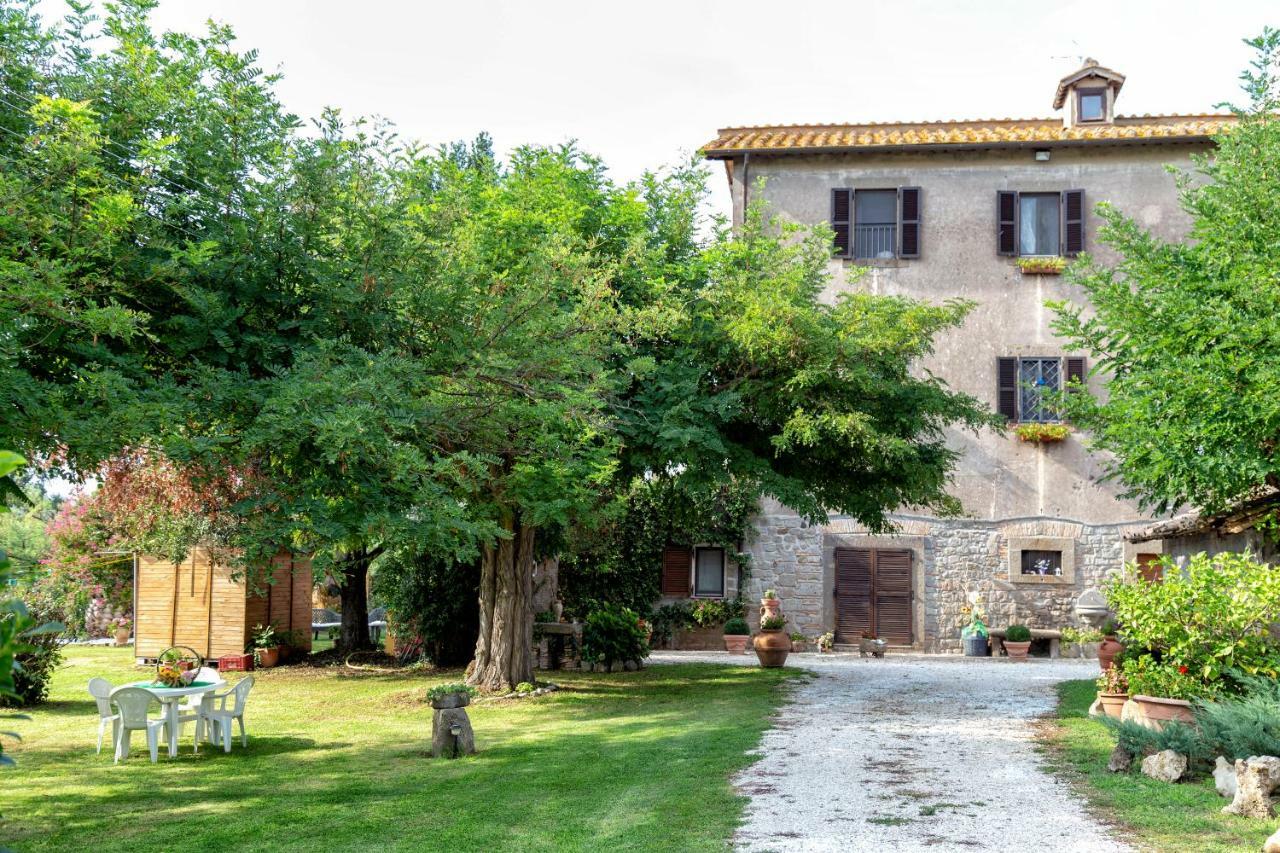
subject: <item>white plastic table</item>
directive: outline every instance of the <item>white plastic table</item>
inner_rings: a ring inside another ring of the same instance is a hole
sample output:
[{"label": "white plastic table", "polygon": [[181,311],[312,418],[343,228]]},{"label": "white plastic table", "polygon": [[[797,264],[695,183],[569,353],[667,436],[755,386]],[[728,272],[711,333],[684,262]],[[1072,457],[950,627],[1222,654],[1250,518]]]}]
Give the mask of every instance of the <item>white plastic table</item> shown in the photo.
[{"label": "white plastic table", "polygon": [[[175,687],[155,687],[153,681],[142,681],[127,685],[144,689],[153,694],[162,703],[167,723],[169,757],[176,757],[178,750],[179,723],[178,725],[180,699],[184,697],[206,694],[228,686],[224,678],[213,682],[207,682],[197,686]],[[198,751],[198,737],[197,739],[196,751]]]}]

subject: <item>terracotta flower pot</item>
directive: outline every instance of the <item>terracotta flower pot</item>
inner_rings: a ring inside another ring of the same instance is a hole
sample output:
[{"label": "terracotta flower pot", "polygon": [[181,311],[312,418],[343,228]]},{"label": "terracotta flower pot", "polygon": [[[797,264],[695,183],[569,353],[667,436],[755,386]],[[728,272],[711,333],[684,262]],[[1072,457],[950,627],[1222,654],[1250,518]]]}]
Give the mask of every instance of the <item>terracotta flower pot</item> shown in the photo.
[{"label": "terracotta flower pot", "polygon": [[791,640],[779,629],[768,630],[763,628],[754,638],[753,645],[761,666],[770,668],[783,666],[790,651]]},{"label": "terracotta flower pot", "polygon": [[781,599],[775,598],[771,599],[763,598],[760,603],[761,607],[760,614],[762,619],[765,618],[779,615],[781,607]]},{"label": "terracotta flower pot", "polygon": [[803,653],[806,649],[806,643],[803,641],[792,641],[791,646],[791,651],[794,653]]},{"label": "terracotta flower pot", "polygon": [[1116,719],[1121,719],[1123,707],[1128,699],[1128,693],[1110,693],[1098,692],[1097,697],[1105,714]]},{"label": "terracotta flower pot", "polygon": [[279,651],[278,647],[272,647],[268,648],[262,648],[258,649],[258,663],[261,668],[270,668],[276,666],[279,661]]},{"label": "terracotta flower pot", "polygon": [[726,651],[735,654],[745,654],[747,640],[749,639],[749,635],[730,635],[726,634],[724,637]]},{"label": "terracotta flower pot", "polygon": [[130,629],[126,627],[122,627],[115,630],[115,644],[118,646],[124,646],[128,644],[130,637]]},{"label": "terracotta flower pot", "polygon": [[1132,698],[1145,717],[1156,724],[1157,728],[1162,728],[1164,723],[1173,722],[1189,724],[1195,722],[1191,703],[1184,700],[1143,695],[1137,695]]},{"label": "terracotta flower pot", "polygon": [[1118,641],[1115,635],[1107,635],[1099,646],[1097,654],[1101,670],[1104,671],[1110,669],[1117,654],[1124,650],[1124,645]]},{"label": "terracotta flower pot", "polygon": [[1029,650],[1032,641],[1018,642],[1013,642],[1003,639],[1002,644],[1010,661],[1027,661]]}]

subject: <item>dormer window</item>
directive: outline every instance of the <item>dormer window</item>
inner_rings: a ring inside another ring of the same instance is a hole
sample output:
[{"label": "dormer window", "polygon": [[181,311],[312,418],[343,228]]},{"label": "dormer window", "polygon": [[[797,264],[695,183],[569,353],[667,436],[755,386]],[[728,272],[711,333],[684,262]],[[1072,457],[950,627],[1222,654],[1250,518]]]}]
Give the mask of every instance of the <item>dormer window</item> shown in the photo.
[{"label": "dormer window", "polygon": [[1125,78],[1117,72],[1099,65],[1096,60],[1086,59],[1084,66],[1061,80],[1058,85],[1053,104],[1054,110],[1064,110],[1064,125],[1068,128],[1083,124],[1108,124],[1114,121],[1115,102]]},{"label": "dormer window", "polygon": [[1106,89],[1081,89],[1077,90],[1078,98],[1078,116],[1080,122],[1098,122],[1106,120]]}]

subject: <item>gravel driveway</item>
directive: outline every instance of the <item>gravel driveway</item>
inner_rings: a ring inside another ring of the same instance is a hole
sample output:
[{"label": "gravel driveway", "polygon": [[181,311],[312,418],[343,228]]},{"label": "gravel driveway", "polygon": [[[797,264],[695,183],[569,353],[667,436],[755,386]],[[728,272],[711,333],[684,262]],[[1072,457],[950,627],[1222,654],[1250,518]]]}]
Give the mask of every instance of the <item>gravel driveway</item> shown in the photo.
[{"label": "gravel driveway", "polygon": [[[1033,718],[1054,708],[1054,683],[1096,675],[1097,662],[1035,660],[1021,665],[1002,660],[936,656],[893,656],[878,660],[849,655],[793,655],[788,663],[818,674],[797,690],[761,743],[760,759],[733,781],[750,800],[735,845],[742,851],[914,851],[930,848],[967,851],[1121,851],[1131,849],[1088,814],[1068,786],[1044,772],[1033,746]],[[714,653],[659,652],[651,658],[656,662],[709,661],[755,665],[754,659]]]}]

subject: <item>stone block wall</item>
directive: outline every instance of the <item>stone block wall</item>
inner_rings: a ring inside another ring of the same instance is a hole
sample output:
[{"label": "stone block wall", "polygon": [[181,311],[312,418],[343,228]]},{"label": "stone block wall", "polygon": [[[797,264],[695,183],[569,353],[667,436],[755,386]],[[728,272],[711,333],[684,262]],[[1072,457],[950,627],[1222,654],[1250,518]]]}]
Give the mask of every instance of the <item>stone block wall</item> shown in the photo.
[{"label": "stone block wall", "polygon": [[[1142,522],[1092,525],[1047,518],[994,521],[900,517],[898,536],[872,535],[848,519],[833,519],[828,526],[811,526],[783,506],[767,503],[754,522],[754,536],[746,545],[751,558],[750,577],[744,589],[750,623],[755,631],[759,618],[754,605],[766,588],[777,589],[790,630],[813,636],[834,629],[833,572],[832,551],[837,547],[910,548],[917,563],[915,646],[923,651],[960,653],[960,629],[969,619],[965,613],[970,593],[980,594],[989,624],[999,628],[1017,622],[1036,628],[1084,627],[1073,611],[1077,597],[1087,589],[1100,587],[1108,575],[1118,572],[1131,557],[1123,536]],[[1055,538],[1069,541],[1074,563],[1063,578],[1022,579],[1010,569],[1010,542]]]}]

